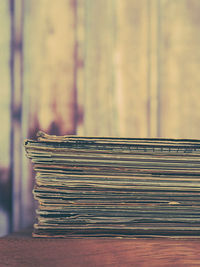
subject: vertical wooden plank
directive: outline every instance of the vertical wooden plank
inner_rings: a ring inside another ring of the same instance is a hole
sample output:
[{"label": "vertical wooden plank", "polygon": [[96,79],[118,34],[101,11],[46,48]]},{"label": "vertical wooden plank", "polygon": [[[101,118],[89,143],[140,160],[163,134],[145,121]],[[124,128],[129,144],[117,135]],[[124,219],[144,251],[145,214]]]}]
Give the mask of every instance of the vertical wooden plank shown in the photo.
[{"label": "vertical wooden plank", "polygon": [[[77,125],[77,97],[76,70],[77,58],[76,35],[77,0],[61,0],[57,1],[41,0],[25,1],[24,28],[24,73],[23,80],[24,84],[23,103],[23,137],[34,137],[38,129],[54,134],[75,134]],[[24,225],[33,219],[33,203],[32,190],[34,179],[31,173],[31,169],[27,162],[23,165],[23,186],[25,193],[23,196],[23,203],[25,212]]]},{"label": "vertical wooden plank", "polygon": [[159,74],[158,76],[159,70],[159,63],[158,59],[159,49],[159,42],[158,38],[159,34],[159,0],[148,0],[148,37],[147,41],[148,51],[148,103],[148,137],[157,137],[159,134],[158,130],[159,128],[159,87]]},{"label": "vertical wooden plank", "polygon": [[127,1],[118,0],[117,13],[118,26],[117,29],[117,40],[116,63],[117,67],[116,72],[116,88],[118,97],[119,121],[119,132],[121,136],[140,137],[147,137],[149,132],[148,125],[149,118],[148,97],[148,77],[148,48],[148,8],[149,10],[148,1],[126,0]]},{"label": "vertical wooden plank", "polygon": [[86,20],[85,25],[86,29],[85,38],[85,60],[84,64],[85,68],[85,80],[84,119],[84,134],[97,136],[101,135],[105,135],[107,136],[116,134],[116,130],[115,119],[116,113],[113,107],[115,102],[114,79],[114,62],[115,28],[115,7],[116,1],[110,0],[95,1],[91,0],[85,0],[85,18]]},{"label": "vertical wooden plank", "polygon": [[23,22],[23,0],[18,1],[11,1],[11,33],[12,37],[11,42],[11,68],[10,75],[12,91],[11,98],[11,121],[12,125],[11,140],[11,144],[12,183],[12,211],[13,209],[12,217],[13,231],[19,230],[21,227],[22,210],[22,206],[21,197],[23,193],[21,190],[22,176],[22,140],[21,125],[22,103],[22,93],[23,89],[22,80],[23,65],[22,44],[22,36],[23,32],[22,28]]},{"label": "vertical wooden plank", "polygon": [[1,149],[0,158],[0,236],[7,234],[9,230],[9,223],[11,208],[11,193],[10,166],[10,126],[11,128],[10,119],[10,100],[11,94],[10,73],[10,69],[9,65],[10,59],[10,10],[9,1],[5,0],[0,1],[0,25],[2,25],[1,29],[0,40],[0,87],[1,85],[0,94],[0,123],[1,127],[0,142]]},{"label": "vertical wooden plank", "polygon": [[84,73],[85,47],[85,0],[78,0],[77,2],[76,29],[76,41],[77,55],[76,66],[75,64],[77,76],[76,74],[77,94],[77,134],[80,135],[84,135],[84,96],[85,92],[84,83]]},{"label": "vertical wooden plank", "polygon": [[198,138],[200,137],[200,128],[199,124],[200,118],[200,100],[200,77],[199,73],[200,63],[200,8],[200,0],[178,0],[174,1],[166,0],[161,1],[160,17],[161,21],[160,32],[160,106],[160,116],[161,136],[165,137]]},{"label": "vertical wooden plank", "polygon": [[35,0],[26,2],[25,37],[25,73],[24,82],[27,89],[30,93],[30,131],[34,133],[37,127],[50,133],[73,134],[76,132],[76,126],[74,122],[76,121],[76,112],[75,108],[76,104],[74,93],[75,36],[75,15],[76,1],[60,0],[60,2],[43,0],[43,1]]}]

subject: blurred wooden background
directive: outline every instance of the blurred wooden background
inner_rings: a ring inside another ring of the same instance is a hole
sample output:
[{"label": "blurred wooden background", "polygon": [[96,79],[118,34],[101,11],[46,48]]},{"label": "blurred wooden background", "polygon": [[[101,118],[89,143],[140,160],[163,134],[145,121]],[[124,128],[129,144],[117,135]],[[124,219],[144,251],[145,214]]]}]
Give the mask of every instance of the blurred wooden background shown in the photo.
[{"label": "blurred wooden background", "polygon": [[199,73],[200,65],[200,0],[48,0],[0,0],[0,22],[1,26],[0,43],[0,123],[1,127],[0,142],[0,236],[11,230],[16,230],[33,223],[34,212],[32,195],[33,177],[31,166],[24,154],[23,143],[24,138],[34,138],[38,129],[54,134],[71,134],[100,136],[147,137],[200,138],[200,77]]}]

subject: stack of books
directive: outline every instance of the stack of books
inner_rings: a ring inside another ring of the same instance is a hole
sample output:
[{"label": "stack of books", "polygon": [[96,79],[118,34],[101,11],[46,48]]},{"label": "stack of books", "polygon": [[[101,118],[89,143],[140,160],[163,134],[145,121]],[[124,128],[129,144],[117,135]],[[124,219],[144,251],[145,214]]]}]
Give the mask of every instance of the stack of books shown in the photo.
[{"label": "stack of books", "polygon": [[200,140],[148,139],[116,138],[67,136],[51,136],[39,131],[37,141],[31,140],[25,140],[25,147],[28,157],[32,160],[36,174],[36,183],[33,191],[35,199],[38,200],[38,208],[36,212],[37,222],[34,226],[34,236],[43,237],[64,237],[97,236],[101,237],[110,236],[115,237],[150,236],[200,236]]}]

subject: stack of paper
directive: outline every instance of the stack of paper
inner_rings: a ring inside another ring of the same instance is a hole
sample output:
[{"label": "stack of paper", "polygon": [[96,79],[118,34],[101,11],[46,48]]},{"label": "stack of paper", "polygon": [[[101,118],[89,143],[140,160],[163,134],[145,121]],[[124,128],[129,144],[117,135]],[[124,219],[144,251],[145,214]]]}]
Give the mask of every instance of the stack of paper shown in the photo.
[{"label": "stack of paper", "polygon": [[36,173],[36,184],[33,192],[35,197],[38,201],[37,222],[34,226],[34,236],[60,237],[83,236],[113,236],[117,237],[148,236],[156,235],[161,236],[197,236],[200,232],[200,140],[148,139],[112,138],[65,136],[52,136],[39,132],[37,141],[25,140],[25,146],[28,157],[32,159]]}]

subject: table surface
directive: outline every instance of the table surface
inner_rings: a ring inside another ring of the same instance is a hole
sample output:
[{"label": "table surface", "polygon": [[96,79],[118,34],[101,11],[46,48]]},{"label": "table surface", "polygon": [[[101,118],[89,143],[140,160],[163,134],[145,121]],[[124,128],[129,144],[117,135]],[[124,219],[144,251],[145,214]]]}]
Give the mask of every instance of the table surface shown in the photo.
[{"label": "table surface", "polygon": [[36,238],[32,238],[30,229],[22,232],[12,234],[8,236],[0,238],[0,266],[29,266],[27,267],[36,266],[85,266],[89,267],[100,266],[160,266],[200,266],[200,239],[188,238],[189,239],[155,238],[138,238],[128,239],[100,238],[58,239]]}]

